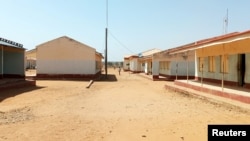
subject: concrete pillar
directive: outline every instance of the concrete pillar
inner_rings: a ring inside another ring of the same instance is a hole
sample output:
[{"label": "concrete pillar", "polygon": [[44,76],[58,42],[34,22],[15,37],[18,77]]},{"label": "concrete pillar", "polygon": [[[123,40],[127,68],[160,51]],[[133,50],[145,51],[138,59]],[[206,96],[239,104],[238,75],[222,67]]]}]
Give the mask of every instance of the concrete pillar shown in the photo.
[{"label": "concrete pillar", "polygon": [[152,63],[152,71],[153,79],[158,79],[159,77],[159,61],[157,60],[153,60]]}]

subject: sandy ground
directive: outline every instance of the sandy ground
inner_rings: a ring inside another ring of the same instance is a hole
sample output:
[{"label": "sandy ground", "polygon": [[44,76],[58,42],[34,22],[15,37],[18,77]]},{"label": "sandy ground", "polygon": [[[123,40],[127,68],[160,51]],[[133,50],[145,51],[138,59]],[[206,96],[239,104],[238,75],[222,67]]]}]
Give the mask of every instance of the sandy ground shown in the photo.
[{"label": "sandy ground", "polygon": [[10,96],[0,101],[0,140],[21,141],[104,141],[180,141],[207,141],[207,124],[250,124],[250,112],[243,110],[218,104],[181,94],[168,91],[164,89],[165,81],[151,81],[135,74],[130,74],[127,72],[122,72],[118,76],[118,70],[109,69],[109,73],[116,75],[117,81],[95,81],[89,89],[86,88],[88,81],[49,81],[41,80],[37,81],[37,87],[33,88],[27,88],[15,89],[3,92],[0,92],[1,95],[6,95]]}]

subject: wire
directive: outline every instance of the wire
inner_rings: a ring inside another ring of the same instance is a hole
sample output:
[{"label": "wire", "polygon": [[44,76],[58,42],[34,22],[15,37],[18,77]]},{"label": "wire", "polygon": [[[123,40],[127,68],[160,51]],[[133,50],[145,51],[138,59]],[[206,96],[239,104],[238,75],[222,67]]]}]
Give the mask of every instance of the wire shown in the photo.
[{"label": "wire", "polygon": [[116,38],[114,34],[113,35],[109,29],[109,32],[108,32],[120,45],[126,49],[131,53],[135,53],[127,47]]}]

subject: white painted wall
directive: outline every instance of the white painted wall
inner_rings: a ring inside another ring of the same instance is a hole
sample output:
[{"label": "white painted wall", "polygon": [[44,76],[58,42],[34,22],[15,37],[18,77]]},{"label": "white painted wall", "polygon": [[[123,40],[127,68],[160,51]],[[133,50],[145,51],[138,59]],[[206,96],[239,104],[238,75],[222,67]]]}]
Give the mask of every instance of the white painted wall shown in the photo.
[{"label": "white painted wall", "polygon": [[37,46],[37,74],[96,74],[95,49],[76,41],[70,38],[64,36],[64,37],[59,38]]},{"label": "white painted wall", "polygon": [[129,69],[130,65],[126,65],[130,63],[131,62],[127,59],[124,59],[123,66],[124,71],[125,70],[129,70],[130,68]]},{"label": "white painted wall", "polygon": [[152,63],[152,75],[154,76],[158,76],[159,74],[159,61],[157,60],[153,60]]},{"label": "white painted wall", "polygon": [[94,74],[96,73],[95,66],[94,67],[93,63],[96,63],[91,60],[37,60],[38,67],[37,68],[38,73],[43,74]]},{"label": "white painted wall", "polygon": [[130,71],[138,71],[138,59],[136,58],[132,58],[130,61]]}]

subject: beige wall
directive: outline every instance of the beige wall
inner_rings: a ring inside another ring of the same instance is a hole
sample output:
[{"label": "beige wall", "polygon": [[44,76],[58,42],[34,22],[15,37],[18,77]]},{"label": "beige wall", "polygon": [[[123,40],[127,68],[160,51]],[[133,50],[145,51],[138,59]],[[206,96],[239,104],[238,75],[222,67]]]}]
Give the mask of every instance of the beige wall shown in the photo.
[{"label": "beige wall", "polygon": [[96,61],[96,73],[102,70],[102,62],[103,56],[101,54],[97,53],[96,53],[95,57]]},{"label": "beige wall", "polygon": [[[208,47],[197,49],[196,53],[197,57],[196,76],[199,77],[204,76],[202,77],[207,78],[221,80],[223,76],[225,81],[235,82],[237,83],[239,79],[238,70],[239,72],[239,60],[238,55],[241,54],[246,54],[245,71],[245,83],[250,83],[249,79],[248,78],[250,74],[248,71],[250,65],[249,61],[250,47],[250,38],[246,38],[246,39],[239,40],[226,43],[222,44],[212,45]],[[221,71],[221,60],[220,56],[222,56],[223,55],[228,55],[228,72],[224,73],[224,75]],[[209,62],[208,57],[210,56],[214,56],[215,58],[216,69],[215,72],[209,72],[208,66],[209,68]],[[204,58],[204,67],[203,72],[202,74],[199,70],[199,59],[200,57]]]},{"label": "beige wall", "polygon": [[28,58],[36,58],[36,49],[33,49],[25,52],[25,57]]},{"label": "beige wall", "polygon": [[129,59],[125,58],[123,64],[123,69],[125,70],[129,70],[129,63],[130,63]]},{"label": "beige wall", "polygon": [[[188,67],[188,72],[190,76],[194,76],[195,74],[195,51],[193,50],[191,50],[187,52],[186,51],[173,54],[166,53],[162,52],[160,53],[154,54],[153,59],[153,63],[154,63],[158,64],[156,65],[153,64],[153,73],[155,75],[163,74],[161,75],[169,75],[171,76],[176,75],[176,68],[177,70],[177,75],[179,75],[183,76],[187,75],[187,69]],[[177,66],[176,64],[178,64],[178,68]]]},{"label": "beige wall", "polygon": [[95,49],[76,41],[70,38],[63,36],[65,37],[58,38],[56,39],[37,46],[37,74],[95,74],[96,72],[96,53]]},{"label": "beige wall", "polygon": [[232,54],[249,53],[250,51],[250,39],[248,38],[246,39],[240,40],[228,43],[223,44],[213,45],[208,47],[202,48],[196,50],[197,56],[198,57],[215,56],[221,55],[224,54]]},{"label": "beige wall", "polygon": [[31,49],[33,50],[26,51],[25,54],[25,63],[26,69],[35,69],[36,65],[36,49]]}]

